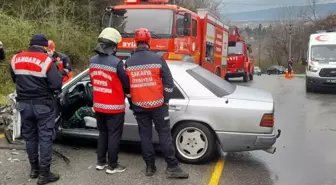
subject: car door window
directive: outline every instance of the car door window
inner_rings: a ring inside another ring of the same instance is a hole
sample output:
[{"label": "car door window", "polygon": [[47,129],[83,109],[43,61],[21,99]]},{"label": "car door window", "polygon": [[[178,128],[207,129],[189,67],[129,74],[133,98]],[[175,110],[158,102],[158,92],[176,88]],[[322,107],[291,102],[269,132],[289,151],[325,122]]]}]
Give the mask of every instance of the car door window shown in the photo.
[{"label": "car door window", "polygon": [[175,83],[174,89],[171,96],[172,99],[185,99],[184,95],[182,93],[179,89]]}]

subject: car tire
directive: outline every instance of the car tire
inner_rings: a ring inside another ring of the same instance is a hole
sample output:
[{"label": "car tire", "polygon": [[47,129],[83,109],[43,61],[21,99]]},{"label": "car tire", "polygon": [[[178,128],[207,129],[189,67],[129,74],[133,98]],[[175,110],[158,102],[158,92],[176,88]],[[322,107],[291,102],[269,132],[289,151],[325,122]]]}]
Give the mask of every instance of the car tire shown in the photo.
[{"label": "car tire", "polygon": [[243,81],[246,82],[248,82],[249,78],[249,75],[246,73],[244,73],[243,77]]},{"label": "car tire", "polygon": [[[216,154],[216,137],[213,131],[202,123],[194,122],[187,122],[178,125],[174,129],[172,134],[173,136],[173,143],[176,153],[177,158],[184,163],[195,164],[207,162]],[[196,147],[200,147],[196,154],[193,155],[187,150],[189,146]],[[192,132],[196,132],[200,135],[199,138],[195,138],[191,135],[188,136],[186,133],[191,133]],[[186,147],[180,144],[185,141],[188,142]],[[205,143],[196,143],[201,141]],[[186,137],[182,136],[186,134]]]},{"label": "car tire", "polygon": [[314,92],[313,87],[311,87],[306,81],[306,93]]},{"label": "car tire", "polygon": [[266,73],[269,75],[271,75],[271,72],[269,71]]}]

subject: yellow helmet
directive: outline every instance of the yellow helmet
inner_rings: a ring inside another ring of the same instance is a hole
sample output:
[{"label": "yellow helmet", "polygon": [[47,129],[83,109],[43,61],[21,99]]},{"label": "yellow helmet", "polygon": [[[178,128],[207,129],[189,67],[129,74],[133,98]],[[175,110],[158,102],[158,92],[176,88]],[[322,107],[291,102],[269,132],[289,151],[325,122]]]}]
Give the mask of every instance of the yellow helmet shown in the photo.
[{"label": "yellow helmet", "polygon": [[117,44],[121,42],[122,38],[122,37],[119,32],[119,31],[116,30],[116,29],[108,27],[109,28],[105,28],[100,34],[98,38],[106,39],[111,41]]}]

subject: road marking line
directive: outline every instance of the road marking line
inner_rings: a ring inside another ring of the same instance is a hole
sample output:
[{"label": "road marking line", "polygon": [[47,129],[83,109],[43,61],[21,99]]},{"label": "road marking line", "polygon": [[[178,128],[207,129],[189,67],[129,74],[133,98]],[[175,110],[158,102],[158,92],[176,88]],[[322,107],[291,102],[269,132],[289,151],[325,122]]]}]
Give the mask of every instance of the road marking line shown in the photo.
[{"label": "road marking line", "polygon": [[221,177],[225,162],[223,161],[225,160],[219,159],[216,164],[213,172],[211,176],[211,178],[208,184],[209,185],[218,185]]},{"label": "road marking line", "polygon": [[4,138],[5,137],[4,134],[0,134],[0,139]]}]

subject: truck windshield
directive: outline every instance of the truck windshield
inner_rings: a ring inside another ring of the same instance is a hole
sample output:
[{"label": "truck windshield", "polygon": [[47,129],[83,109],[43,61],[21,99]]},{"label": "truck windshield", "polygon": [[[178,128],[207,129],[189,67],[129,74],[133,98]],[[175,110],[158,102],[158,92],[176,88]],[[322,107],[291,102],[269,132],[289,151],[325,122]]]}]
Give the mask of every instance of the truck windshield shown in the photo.
[{"label": "truck windshield", "polygon": [[[152,34],[158,35],[162,37],[172,36],[172,31],[174,15],[172,10],[166,9],[123,9],[125,10],[116,9],[117,13],[113,15],[112,27],[117,29],[121,33],[123,37],[133,37],[134,31],[140,28],[145,28],[149,29]],[[105,23],[109,23],[106,20]]]},{"label": "truck windshield", "polygon": [[336,59],[336,45],[316,45],[311,47],[311,60],[318,62],[321,61],[335,61]]},{"label": "truck windshield", "polygon": [[229,57],[231,55],[242,55],[244,54],[243,50],[244,52],[243,47],[243,43],[239,42],[238,43],[237,41],[236,46],[229,46],[228,49],[228,53]]}]

